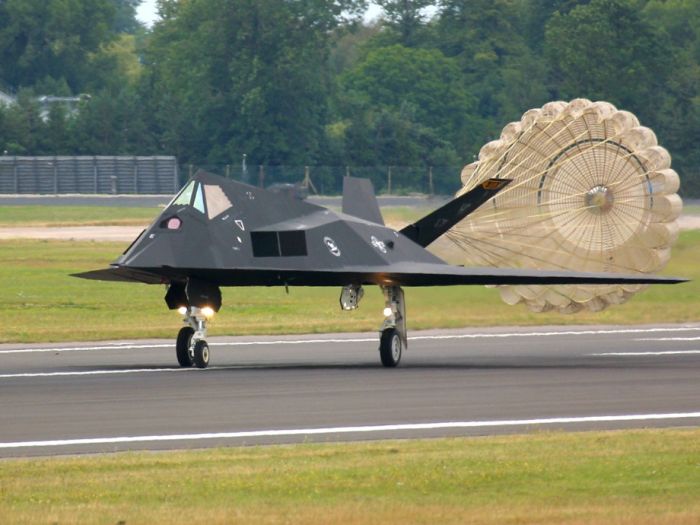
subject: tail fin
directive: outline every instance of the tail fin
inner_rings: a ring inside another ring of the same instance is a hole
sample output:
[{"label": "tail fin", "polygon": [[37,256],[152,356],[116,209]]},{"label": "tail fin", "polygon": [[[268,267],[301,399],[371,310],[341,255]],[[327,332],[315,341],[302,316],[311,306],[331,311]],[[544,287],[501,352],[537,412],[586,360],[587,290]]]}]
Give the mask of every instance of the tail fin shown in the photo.
[{"label": "tail fin", "polygon": [[468,192],[458,197],[414,223],[402,229],[401,233],[421,246],[426,247],[489,199],[510,183],[512,179],[504,179],[492,178],[483,182]]},{"label": "tail fin", "polygon": [[343,178],[343,188],[342,211],[345,214],[369,221],[379,224],[384,224],[383,218],[375,195],[372,183],[369,179],[358,178],[347,176]]}]

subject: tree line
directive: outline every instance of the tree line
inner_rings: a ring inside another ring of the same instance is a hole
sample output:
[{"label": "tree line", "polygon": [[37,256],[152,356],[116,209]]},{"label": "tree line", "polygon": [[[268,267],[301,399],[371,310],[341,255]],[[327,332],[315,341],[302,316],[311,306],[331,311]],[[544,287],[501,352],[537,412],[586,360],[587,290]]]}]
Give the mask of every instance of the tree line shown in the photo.
[{"label": "tree line", "polygon": [[[458,167],[472,161],[483,144],[497,137],[503,126],[527,110],[552,100],[582,97],[608,101],[637,115],[671,153],[686,195],[700,196],[700,151],[695,142],[700,136],[700,0],[380,0],[384,15],[373,23],[362,20],[368,3],[359,0],[158,0],[161,20],[148,30],[134,19],[139,0],[5,0],[0,3],[0,88],[17,94],[17,104],[0,108],[0,152],[9,155],[85,154],[90,155],[176,155],[181,163],[200,165],[239,164],[244,153],[250,166],[375,166]],[[42,117],[37,95],[83,95],[76,112],[56,103]],[[453,189],[458,183],[458,172],[440,169],[436,186]]]}]

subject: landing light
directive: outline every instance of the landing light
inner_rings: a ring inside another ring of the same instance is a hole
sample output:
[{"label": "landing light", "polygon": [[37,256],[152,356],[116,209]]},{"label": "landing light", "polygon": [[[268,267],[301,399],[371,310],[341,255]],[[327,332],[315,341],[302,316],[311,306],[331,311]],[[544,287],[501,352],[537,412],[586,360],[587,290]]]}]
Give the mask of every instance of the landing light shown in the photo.
[{"label": "landing light", "polygon": [[178,312],[182,315],[184,315],[186,314],[188,310],[187,307],[183,306],[182,306],[178,308]]},{"label": "landing light", "polygon": [[389,307],[385,307],[383,311],[384,316],[386,317],[390,317],[393,313],[392,309]]},{"label": "landing light", "polygon": [[215,313],[213,309],[212,308],[207,306],[208,307],[203,307],[201,310],[202,314],[206,317],[209,318],[213,317],[214,313]]}]

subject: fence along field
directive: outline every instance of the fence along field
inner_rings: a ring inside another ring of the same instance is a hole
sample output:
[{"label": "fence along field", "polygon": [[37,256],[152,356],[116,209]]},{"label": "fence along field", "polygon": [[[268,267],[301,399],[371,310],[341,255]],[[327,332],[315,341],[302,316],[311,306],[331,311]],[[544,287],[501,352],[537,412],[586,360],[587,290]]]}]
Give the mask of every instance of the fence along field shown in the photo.
[{"label": "fence along field", "polygon": [[226,164],[197,166],[192,164],[179,165],[175,156],[0,156],[0,194],[107,194],[133,194],[172,195],[199,169],[261,187],[282,183],[302,184],[313,193],[327,195],[342,194],[342,179],[346,176],[369,178],[379,193],[394,194],[420,193],[446,195],[454,193],[460,186],[460,166],[426,167],[400,166],[303,166]]},{"label": "fence along field", "polygon": [[46,156],[32,157],[0,156],[0,194],[174,194],[180,186],[178,165],[175,157],[167,156],[144,157],[108,156]]}]

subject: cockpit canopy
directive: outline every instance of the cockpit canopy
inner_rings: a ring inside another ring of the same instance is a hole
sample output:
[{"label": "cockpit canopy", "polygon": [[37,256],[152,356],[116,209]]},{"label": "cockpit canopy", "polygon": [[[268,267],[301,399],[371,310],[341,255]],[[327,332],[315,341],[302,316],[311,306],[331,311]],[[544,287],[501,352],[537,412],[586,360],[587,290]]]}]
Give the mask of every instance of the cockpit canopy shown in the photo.
[{"label": "cockpit canopy", "polygon": [[197,181],[191,180],[171,202],[168,207],[177,206],[190,206],[201,213],[206,215],[210,220],[215,218],[223,213],[233,207],[233,205],[223,190],[219,185],[211,184],[203,184]]}]

